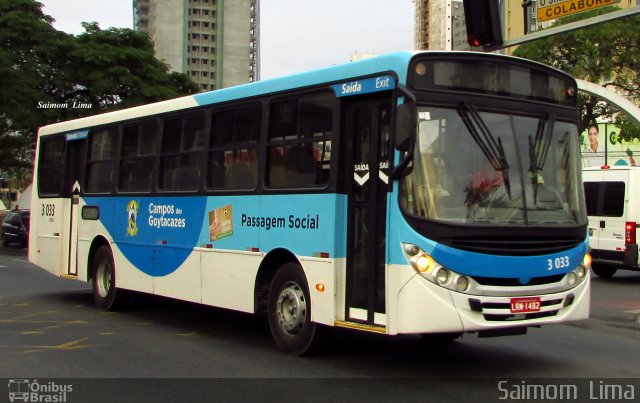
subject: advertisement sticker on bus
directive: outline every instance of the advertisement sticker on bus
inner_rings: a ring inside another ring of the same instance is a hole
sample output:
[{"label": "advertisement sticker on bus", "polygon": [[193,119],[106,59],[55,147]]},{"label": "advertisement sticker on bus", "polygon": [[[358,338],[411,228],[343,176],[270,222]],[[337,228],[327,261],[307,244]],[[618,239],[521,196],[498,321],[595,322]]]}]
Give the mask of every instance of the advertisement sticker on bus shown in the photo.
[{"label": "advertisement sticker on bus", "polygon": [[233,235],[232,205],[226,205],[226,206],[209,211],[208,215],[209,219],[209,225],[210,241],[214,241]]}]

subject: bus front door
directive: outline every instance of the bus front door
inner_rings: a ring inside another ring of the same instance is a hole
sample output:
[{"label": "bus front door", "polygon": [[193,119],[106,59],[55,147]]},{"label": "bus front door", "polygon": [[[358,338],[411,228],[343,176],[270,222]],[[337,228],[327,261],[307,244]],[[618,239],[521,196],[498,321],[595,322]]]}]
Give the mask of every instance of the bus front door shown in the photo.
[{"label": "bus front door", "polygon": [[66,170],[63,195],[65,199],[63,203],[66,204],[65,211],[68,207],[68,220],[64,221],[69,223],[68,229],[63,228],[63,232],[67,232],[68,236],[63,236],[63,243],[67,252],[63,257],[66,261],[66,269],[64,275],[76,277],[78,274],[77,258],[78,236],[78,226],[80,218],[80,207],[79,200],[81,187],[80,174],[82,171],[82,160],[83,141],[68,141],[66,153]]},{"label": "bus front door", "polygon": [[389,175],[391,94],[387,92],[378,94],[354,98],[345,105],[345,118],[343,127],[346,133],[344,146],[347,158],[347,171],[354,171],[345,178],[348,197],[346,292],[346,320],[381,328],[386,326],[385,287],[386,235],[386,213]]}]

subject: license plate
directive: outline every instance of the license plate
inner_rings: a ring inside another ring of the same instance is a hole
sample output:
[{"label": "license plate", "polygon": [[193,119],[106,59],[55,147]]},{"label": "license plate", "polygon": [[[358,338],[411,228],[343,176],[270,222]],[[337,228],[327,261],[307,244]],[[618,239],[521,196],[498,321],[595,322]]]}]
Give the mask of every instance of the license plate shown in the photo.
[{"label": "license plate", "polygon": [[536,312],[540,311],[541,306],[540,297],[528,297],[526,298],[512,298],[510,302],[511,302],[511,313],[527,313]]}]

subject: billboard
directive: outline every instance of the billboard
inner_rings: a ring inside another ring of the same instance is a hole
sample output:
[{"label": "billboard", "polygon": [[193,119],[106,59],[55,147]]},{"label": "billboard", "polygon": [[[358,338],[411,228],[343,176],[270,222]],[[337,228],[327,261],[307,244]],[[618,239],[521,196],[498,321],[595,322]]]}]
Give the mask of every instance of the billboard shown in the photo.
[{"label": "billboard", "polygon": [[620,2],[620,0],[537,0],[537,20],[540,22],[554,19],[581,12],[615,4]]},{"label": "billboard", "polygon": [[607,166],[631,165],[640,164],[640,139],[635,139],[631,141],[624,141],[619,137],[620,129],[616,126],[610,123],[599,123],[596,125],[592,125],[580,135],[580,146],[582,153],[582,163],[583,167],[609,165]]}]

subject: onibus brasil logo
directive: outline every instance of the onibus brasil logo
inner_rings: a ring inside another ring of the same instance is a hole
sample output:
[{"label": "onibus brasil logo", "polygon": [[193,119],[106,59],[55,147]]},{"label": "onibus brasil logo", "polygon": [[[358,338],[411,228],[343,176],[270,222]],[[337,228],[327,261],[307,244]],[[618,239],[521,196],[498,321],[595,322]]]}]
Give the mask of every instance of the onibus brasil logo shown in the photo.
[{"label": "onibus brasil logo", "polygon": [[132,237],[137,235],[139,229],[137,225],[137,217],[139,206],[138,201],[132,200],[127,204],[128,221],[127,230],[127,234]]},{"label": "onibus brasil logo", "polygon": [[37,380],[21,379],[10,379],[8,382],[9,398],[10,402],[20,401],[27,402],[67,402],[67,394],[73,391],[73,385],[59,384],[53,381],[41,382]]}]

